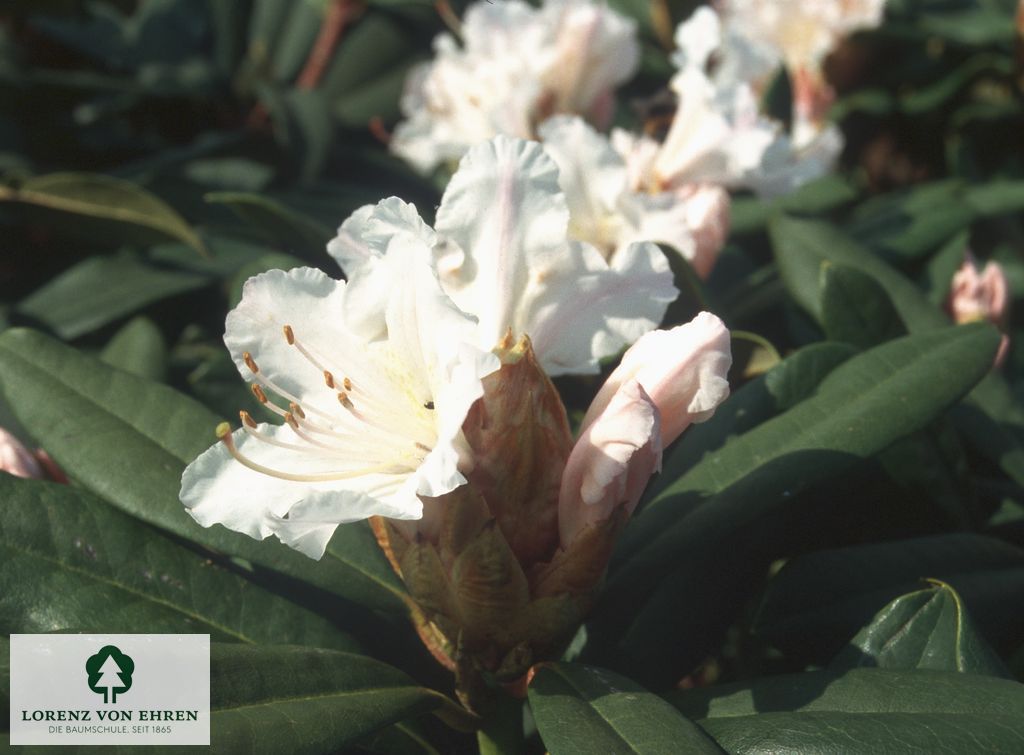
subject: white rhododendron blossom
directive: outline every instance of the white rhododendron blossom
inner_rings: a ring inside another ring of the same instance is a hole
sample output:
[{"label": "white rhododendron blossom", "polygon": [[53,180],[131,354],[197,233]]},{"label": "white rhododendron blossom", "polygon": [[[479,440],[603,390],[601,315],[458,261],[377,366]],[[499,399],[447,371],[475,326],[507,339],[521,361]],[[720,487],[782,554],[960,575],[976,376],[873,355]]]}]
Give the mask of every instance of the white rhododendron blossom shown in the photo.
[{"label": "white rhododendron blossom", "polygon": [[392,237],[386,264],[391,267],[391,291],[377,311],[381,330],[368,338],[366,322],[350,323],[346,298],[357,289],[311,268],[266,272],[247,281],[240,304],[228,315],[225,341],[238,368],[266,409],[282,418],[280,423],[258,423],[243,411],[241,429],[217,428],[222,441],[199,456],[184,472],[180,499],[203,527],[217,523],[260,539],[272,534],[307,555],[319,559],[337,525],[377,515],[398,519],[419,519],[422,515],[421,496],[441,496],[466,482],[458,467],[463,422],[470,405],[483,394],[481,379],[499,367],[498,358],[472,345],[477,323],[457,309],[442,292],[430,264],[430,248],[415,234],[401,232]]},{"label": "white rhododendron blossom", "polygon": [[757,0],[717,0],[714,5],[723,19],[730,34],[743,39],[749,51],[746,56],[751,64],[760,65],[762,75],[771,76],[780,61],[792,69],[818,69],[827,53],[832,49],[839,38],[857,29],[877,26],[882,18],[885,0],[778,0],[768,3]]},{"label": "white rhododendron blossom", "polygon": [[[657,189],[694,181],[715,182],[734,188],[750,188],[765,198],[782,195],[830,171],[844,146],[840,132],[824,120],[832,96],[820,73],[820,59],[842,31],[878,21],[879,9],[853,8],[854,3],[780,4],[756,4],[743,1],[716,4],[717,11],[701,6],[676,31],[677,50],[672,59],[679,69],[670,84],[678,99],[678,108],[663,144],[617,132],[612,141],[628,161],[634,185]],[[793,78],[794,107],[792,128],[789,132],[760,112],[759,100],[784,62]],[[851,4],[851,15],[837,25],[826,6],[837,7]]]},{"label": "white rhododendron blossom", "polygon": [[[559,170],[539,143],[499,136],[472,149],[461,161],[441,200],[434,231],[421,221],[414,208],[394,198],[360,209],[344,222],[328,248],[351,278],[355,302],[372,312],[367,303],[387,297],[395,279],[386,264],[396,234],[406,234],[432,245],[437,274],[445,291],[460,309],[478,318],[477,346],[490,350],[510,332],[514,338],[529,335],[539,363],[549,375],[598,372],[599,359],[610,356],[658,325],[668,305],[677,296],[667,259],[653,242],[621,242],[609,259],[593,244],[570,238],[570,209],[559,183]],[[379,322],[361,322],[369,336],[380,329]]]},{"label": "white rhododendron blossom", "polygon": [[539,9],[519,0],[496,2],[477,2],[467,10],[461,29],[461,42],[448,32],[435,38],[435,59],[414,69],[407,82],[401,105],[406,120],[397,126],[390,145],[393,151],[424,173],[444,162],[459,159],[471,146],[499,134],[532,139],[537,125],[553,113],[577,113],[604,128],[614,111],[613,89],[633,77],[640,57],[635,22],[609,9],[604,2],[589,0],[546,0]]},{"label": "white rhododendron blossom", "polygon": [[625,159],[618,153],[607,139],[578,117],[558,116],[543,123],[539,130],[546,152],[554,158],[559,167],[559,184],[565,193],[570,214],[570,236],[578,240],[591,243],[609,260],[636,241],[652,241],[670,246],[680,253],[703,279],[707,277],[727,236],[729,217],[729,197],[725,190],[716,186],[695,184],[664,192],[645,192],[633,188]]}]

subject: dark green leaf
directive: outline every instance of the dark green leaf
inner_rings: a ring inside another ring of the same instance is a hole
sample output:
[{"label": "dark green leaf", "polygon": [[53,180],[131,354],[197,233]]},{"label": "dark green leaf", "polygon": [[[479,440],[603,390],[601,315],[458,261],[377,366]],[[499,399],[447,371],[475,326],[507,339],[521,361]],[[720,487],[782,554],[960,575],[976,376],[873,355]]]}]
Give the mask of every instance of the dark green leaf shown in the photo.
[{"label": "dark green leaf", "polygon": [[88,632],[208,632],[214,640],[259,643],[292,643],[356,650],[353,641],[322,618],[217,567],[198,554],[174,542],[84,490],[53,483],[26,481],[0,474],[0,503],[3,525],[0,531],[0,583],[5,587],[0,599],[0,630],[5,633]]},{"label": "dark green leaf", "polygon": [[1024,744],[1024,686],[1011,681],[971,675],[928,671],[900,672],[863,668],[838,675],[824,671],[764,678],[751,685],[730,685],[670,694],[668,698],[688,716],[706,715],[698,723],[730,753],[762,754],[785,752],[872,755],[881,752],[913,752],[946,753],[1017,752]]},{"label": "dark green leaf", "polygon": [[821,302],[822,324],[829,339],[849,343],[860,348],[868,348],[905,334],[906,330],[886,292],[873,278],[853,268],[830,264],[822,266]]},{"label": "dark green leaf", "polygon": [[[758,534],[770,529],[810,486],[832,478],[886,448],[895,440],[929,423],[970,388],[987,370],[999,337],[992,327],[958,328],[896,339],[850,359],[829,373],[813,396],[784,413],[731,440],[662,490],[627,528],[629,551],[611,574],[596,615],[602,633],[612,638],[640,666],[663,682],[685,664],[699,660],[689,657],[707,642],[737,604],[721,600],[696,613],[692,609],[727,592],[742,601],[747,587],[766,566],[767,548]],[[714,580],[707,580],[707,563],[715,560]],[[744,559],[723,557],[744,550],[752,556]],[[962,368],[953,372],[944,368],[951,360]]]},{"label": "dark green leaf", "polygon": [[203,287],[209,283],[210,278],[201,274],[153,265],[137,254],[124,253],[111,256],[95,256],[84,260],[50,281],[18,304],[18,312],[43,324],[63,339],[73,339],[132,313],[153,302]]},{"label": "dark green leaf", "polygon": [[180,476],[185,466],[214,441],[212,430],[220,419],[191,399],[171,389],[119,371],[40,334],[23,330],[10,330],[0,335],[0,389],[20,420],[73,479],[130,514],[204,546],[245,558],[368,606],[395,610],[401,606],[402,587],[365,524],[339,526],[324,558],[317,563],[270,539],[261,543],[219,527],[201,528],[187,515],[179,501]]},{"label": "dark green leaf", "polygon": [[251,224],[261,231],[270,242],[280,245],[287,250],[296,250],[308,258],[320,261],[325,259],[327,243],[334,235],[331,229],[263,195],[234,192],[220,192],[204,195],[207,202],[227,205],[243,220]]},{"label": "dark green leaf", "polygon": [[401,671],[364,656],[311,648],[287,647],[250,647],[214,644],[211,648],[211,744],[214,751],[228,753],[323,753],[340,751],[365,736],[388,725],[442,707],[456,707],[441,694],[419,686]]},{"label": "dark green leaf", "polygon": [[[830,225],[820,222],[778,216],[772,220],[771,232],[774,250],[781,275],[792,298],[821,323],[821,266],[827,262],[848,266],[873,277],[885,291],[909,332],[918,333],[948,326],[949,318],[931,303],[913,283],[870,252]],[[968,401],[956,409],[956,421],[976,448],[999,463],[1000,467],[1017,482],[1024,484],[1024,444],[1021,439],[1024,428],[1024,412],[1013,398],[1006,381],[996,374],[989,374],[971,393]]]},{"label": "dark green leaf", "polygon": [[0,201],[16,202],[50,212],[74,216],[63,220],[58,216],[55,221],[70,224],[81,223],[75,217],[103,221],[106,225],[97,227],[127,225],[144,238],[152,240],[177,239],[200,251],[204,251],[203,243],[186,221],[169,205],[136,184],[101,174],[71,173],[56,173],[29,179],[17,189],[0,187]]},{"label": "dark green leaf", "polygon": [[1024,711],[1024,685],[993,677],[929,670],[913,670],[853,669],[844,671],[815,671],[766,677],[752,683],[737,683],[668,693],[664,697],[686,716],[705,720],[781,712],[815,712],[936,714],[947,713],[1010,715]]},{"label": "dark green leaf", "polygon": [[960,672],[1009,678],[1008,671],[979,633],[956,591],[944,583],[934,582],[932,586],[897,598],[880,611],[869,624],[860,631],[830,665],[833,670],[861,667],[877,667],[886,669],[911,671],[917,669]]},{"label": "dark green leaf", "polygon": [[702,731],[661,699],[630,680],[608,671],[571,664],[544,664],[538,668],[529,688],[530,706],[545,746],[552,755],[571,755],[587,753],[645,753],[658,754],[670,752],[703,753],[723,752]]},{"label": "dark green leaf", "polygon": [[166,345],[159,329],[150,319],[143,317],[137,317],[122,327],[107,344],[101,353],[101,359],[108,364],[141,377],[156,381],[163,381],[166,371]]},{"label": "dark green leaf", "polygon": [[969,225],[976,216],[975,210],[966,200],[963,183],[951,180],[930,184],[882,196],[863,203],[854,214],[849,230],[850,235],[862,243],[894,257],[916,258],[929,252]]},{"label": "dark green leaf", "polygon": [[999,540],[972,534],[955,534],[851,547],[802,555],[790,561],[771,581],[756,621],[756,629],[789,655],[809,662],[826,663],[891,600],[919,588],[921,578],[935,578],[956,588],[989,641],[998,646],[1009,642],[1024,629],[1024,619],[1017,607],[1024,603],[1024,551]]},{"label": "dark green leaf", "polygon": [[[811,344],[790,355],[764,375],[744,385],[723,404],[708,421],[689,427],[663,462],[663,472],[649,485],[644,501],[651,500],[705,456],[716,452],[729,438],[747,431],[809,397],[827,373],[857,352],[848,344],[830,343]],[[626,529],[618,552],[628,552],[640,544],[631,540],[632,529]]]}]

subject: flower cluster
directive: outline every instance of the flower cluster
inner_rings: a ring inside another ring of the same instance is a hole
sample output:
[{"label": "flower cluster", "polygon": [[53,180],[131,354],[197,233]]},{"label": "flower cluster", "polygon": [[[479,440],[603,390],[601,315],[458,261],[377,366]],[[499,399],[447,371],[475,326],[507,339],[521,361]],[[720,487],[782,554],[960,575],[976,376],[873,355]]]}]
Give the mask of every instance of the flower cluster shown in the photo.
[{"label": "flower cluster", "polygon": [[555,113],[581,114],[601,128],[607,127],[614,112],[614,88],[633,77],[640,59],[635,22],[591,0],[545,0],[539,9],[519,0],[509,0],[497,3],[476,3],[468,9],[457,38],[448,32],[435,39],[436,60],[416,68],[410,77],[401,103],[406,119],[393,134],[392,149],[420,170],[427,172],[443,162],[457,160],[472,146],[497,134],[534,138],[538,124]]},{"label": "flower cluster", "polygon": [[[637,504],[649,477],[660,468],[661,451],[691,423],[707,419],[729,392],[730,336],[719,318],[707,313],[669,331],[654,330],[677,293],[664,254],[652,242],[623,243],[610,258],[570,234],[571,215],[554,160],[536,143],[499,136],[468,151],[444,196],[431,229],[411,206],[394,197],[360,209],[342,224],[329,250],[347,272],[347,283],[308,268],[265,273],[247,281],[240,304],[228,315],[225,342],[257,398],[280,423],[259,422],[243,411],[240,429],[219,428],[220,441],[185,469],[180,496],[193,517],[206,527],[218,523],[260,539],[272,534],[311,557],[321,557],[337,525],[371,517],[379,542],[409,589],[417,629],[440,661],[463,674],[455,658],[505,679],[518,678],[534,660],[552,656],[572,634],[591,602],[618,532]],[[591,403],[575,443],[551,375],[598,372],[599,362],[633,343]]]}]

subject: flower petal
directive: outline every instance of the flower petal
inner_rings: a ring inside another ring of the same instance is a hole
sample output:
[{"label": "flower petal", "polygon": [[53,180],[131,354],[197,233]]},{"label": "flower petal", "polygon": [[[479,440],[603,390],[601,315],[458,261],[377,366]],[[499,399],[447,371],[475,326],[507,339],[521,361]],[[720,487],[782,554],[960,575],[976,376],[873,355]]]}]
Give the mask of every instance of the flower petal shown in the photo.
[{"label": "flower petal", "polygon": [[592,402],[581,425],[581,433],[601,415],[621,387],[629,381],[638,380],[661,412],[663,446],[669,446],[691,423],[705,421],[729,394],[727,374],[732,362],[729,332],[718,317],[703,311],[689,323],[667,330],[652,331],[641,338],[625,353],[619,366],[613,371]]},{"label": "flower petal", "polygon": [[638,381],[632,379],[620,387],[600,415],[584,431],[574,446],[563,473],[559,498],[559,530],[562,547],[567,549],[577,535],[589,525],[607,519],[617,506],[624,505],[628,515],[635,508],[651,475],[660,468],[662,446],[659,410]]},{"label": "flower petal", "polygon": [[634,243],[616,252],[609,267],[598,252],[588,245],[578,244],[572,261],[583,260],[583,270],[575,265],[570,269],[550,268],[543,288],[539,287],[524,318],[531,325],[527,331],[543,366],[550,375],[581,373],[593,374],[599,372],[599,361],[616,353],[658,325],[670,303],[678,296],[667,259],[658,247],[651,243]]}]

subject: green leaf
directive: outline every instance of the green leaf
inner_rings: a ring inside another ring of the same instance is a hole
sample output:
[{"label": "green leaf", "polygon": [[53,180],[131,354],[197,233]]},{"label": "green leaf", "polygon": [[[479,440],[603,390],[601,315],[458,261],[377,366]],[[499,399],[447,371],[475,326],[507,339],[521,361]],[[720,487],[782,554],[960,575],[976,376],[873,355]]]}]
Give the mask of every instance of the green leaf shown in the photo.
[{"label": "green leaf", "polygon": [[287,250],[296,250],[308,259],[323,261],[327,243],[334,235],[331,229],[263,195],[240,192],[215,192],[204,195],[205,202],[227,205],[243,220],[255,227],[270,241],[283,246]]},{"label": "green leaf", "polygon": [[256,643],[293,643],[358,651],[353,641],[322,618],[210,563],[197,553],[174,542],[84,490],[53,483],[29,481],[0,474],[0,508],[3,524],[0,533],[0,584],[6,586],[0,599],[0,631],[7,633],[84,632],[209,633],[214,640]]},{"label": "green leaf", "polygon": [[[898,438],[920,429],[962,396],[987,373],[999,341],[998,331],[988,325],[976,324],[896,339],[848,360],[825,376],[814,396],[726,444],[717,454],[705,458],[676,481],[648,506],[648,511],[671,499],[693,493],[705,496],[716,494],[748,476],[766,472],[766,467],[804,452],[841,454],[859,459],[871,457]],[[802,485],[805,472],[797,467],[783,484],[791,492]],[[951,363],[961,367],[955,371],[945,369]]]},{"label": "green leaf", "polygon": [[19,329],[0,333],[0,391],[22,423],[73,479],[133,516],[206,547],[236,555],[370,607],[399,610],[404,591],[365,524],[339,526],[324,558],[317,563],[272,540],[257,542],[221,527],[201,528],[187,515],[178,499],[182,469],[215,441],[212,430],[220,419],[193,400],[169,388],[117,370],[41,334]]},{"label": "green leaf", "polygon": [[[637,664],[663,681],[691,659],[739,605],[721,600],[696,614],[692,607],[727,593],[740,602],[746,588],[767,565],[752,553],[748,559],[723,558],[741,548],[750,549],[750,533],[769,532],[804,490],[851,468],[857,462],[872,457],[898,439],[925,426],[960,397],[987,371],[999,339],[996,330],[984,326],[953,328],[894,340],[846,360],[825,378],[814,395],[788,411],[730,440],[662,490],[627,528],[630,550],[611,575],[595,614],[598,623]],[[715,582],[707,582],[707,563],[718,563]],[[960,365],[958,370],[945,369],[951,362]],[[768,544],[758,544],[759,551],[766,552]]]},{"label": "green leaf", "polygon": [[960,672],[1009,678],[1009,673],[998,657],[979,633],[956,591],[944,583],[933,580],[932,586],[897,598],[880,611],[869,624],[860,631],[830,665],[830,669],[837,670],[867,666],[895,670],[911,671],[917,669]]},{"label": "green leaf", "polygon": [[835,656],[887,603],[920,587],[920,579],[930,577],[951,585],[961,596],[987,640],[998,646],[1010,643],[1024,630],[1024,619],[1016,607],[1024,603],[1024,551],[997,539],[971,534],[952,534],[835,549],[802,555],[790,560],[770,582],[754,628],[790,657],[806,662],[825,663]]},{"label": "green leaf", "polygon": [[153,381],[162,381],[166,373],[166,345],[159,329],[149,318],[137,317],[130,321],[119,330],[103,349],[100,358],[106,363],[125,371]]},{"label": "green leaf", "polygon": [[845,342],[860,348],[867,348],[906,334],[906,331],[892,302],[882,287],[871,277],[853,268],[837,265],[827,264],[822,266],[821,302],[822,324],[826,334],[830,340]]},{"label": "green leaf", "polygon": [[219,753],[322,753],[339,751],[385,726],[443,707],[456,708],[444,695],[419,686],[398,669],[364,656],[313,648],[287,647],[255,647],[213,644],[211,650],[211,747]]},{"label": "green leaf", "polygon": [[98,222],[79,230],[112,231],[125,240],[140,238],[151,241],[172,239],[182,241],[198,251],[205,252],[203,243],[185,219],[165,202],[139,186],[128,181],[100,174],[74,173],[56,173],[29,179],[18,188],[0,187],[0,201],[15,202],[58,215],[49,219],[59,225],[81,224],[81,217]]},{"label": "green leaf", "polygon": [[[641,508],[705,456],[716,452],[729,438],[747,431],[809,397],[830,371],[857,352],[847,344],[824,342],[807,346],[788,356],[766,374],[745,384],[717,409],[711,420],[689,427],[665,459],[662,473],[648,486]],[[618,553],[630,552],[643,544],[630,537],[635,530],[627,528],[618,547]]]},{"label": "green leaf", "polygon": [[81,262],[54,278],[18,304],[17,310],[20,314],[32,318],[47,327],[63,339],[72,339],[92,331],[159,300],[201,288],[210,282],[207,276],[192,272],[161,267],[149,263],[139,255],[127,252],[111,256],[93,256]]},{"label": "green leaf", "polygon": [[812,672],[763,678],[751,684],[729,685],[669,694],[667,698],[685,714],[694,717],[705,715],[698,722],[729,753],[850,753],[854,755],[873,755],[880,752],[1017,752],[1024,746],[1024,685],[1005,680],[966,674],[922,671],[898,672],[875,669],[858,669],[839,675],[828,672]]},{"label": "green leaf", "polygon": [[658,754],[672,752],[701,753],[719,753],[723,752],[697,726],[682,716],[663,700],[630,680],[608,671],[571,664],[544,664],[538,667],[529,688],[529,702],[544,744],[551,755],[573,755],[579,753],[645,753]]},{"label": "green leaf", "polygon": [[843,671],[815,671],[764,677],[749,683],[729,684],[668,693],[663,697],[686,716],[705,720],[779,712],[908,713],[961,713],[1007,715],[1024,712],[1024,685],[1012,681],[984,676],[931,670],[852,669]]},{"label": "green leaf", "polygon": [[[912,282],[869,251],[827,223],[778,216],[773,219],[770,230],[775,254],[781,276],[792,298],[820,323],[822,319],[820,286],[822,265],[829,263],[847,266],[872,277],[885,291],[910,334],[948,327],[949,318],[933,305]],[[968,401],[955,411],[956,421],[980,452],[997,462],[1007,475],[1024,485],[1024,412],[1011,393],[1005,380],[993,373],[987,376],[971,393]]]}]

